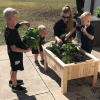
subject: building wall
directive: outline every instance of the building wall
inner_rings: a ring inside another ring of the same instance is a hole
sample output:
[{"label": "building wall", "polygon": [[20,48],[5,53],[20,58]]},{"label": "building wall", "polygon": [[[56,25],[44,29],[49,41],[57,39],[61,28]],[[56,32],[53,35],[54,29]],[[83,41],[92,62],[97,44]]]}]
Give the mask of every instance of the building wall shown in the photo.
[{"label": "building wall", "polygon": [[[97,6],[99,6],[100,8],[100,0],[95,0],[94,9],[95,10],[97,10]],[[93,15],[95,15],[95,12],[93,12]]]},{"label": "building wall", "polygon": [[[84,7],[84,12],[87,11],[89,11],[90,13],[91,1],[92,0],[85,0]],[[94,10],[97,10],[97,6],[100,6],[100,0],[95,0],[94,5]],[[95,12],[93,10],[93,15],[95,15]]]},{"label": "building wall", "polygon": [[85,0],[84,5],[84,12],[87,11],[89,11],[90,12],[91,0]]}]

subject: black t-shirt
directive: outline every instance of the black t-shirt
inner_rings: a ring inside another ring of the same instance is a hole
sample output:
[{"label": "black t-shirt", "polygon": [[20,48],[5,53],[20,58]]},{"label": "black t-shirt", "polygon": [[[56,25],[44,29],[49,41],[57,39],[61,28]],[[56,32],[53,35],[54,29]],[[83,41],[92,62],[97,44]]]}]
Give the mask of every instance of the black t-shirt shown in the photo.
[{"label": "black t-shirt", "polygon": [[42,37],[39,35],[40,36],[40,40],[39,45],[42,45],[45,38],[46,37]]},{"label": "black t-shirt", "polygon": [[[81,44],[82,42],[81,48],[87,51],[91,51],[93,47],[93,40],[90,39],[82,32],[81,31],[82,26],[84,29],[84,26],[82,25],[80,25],[76,27],[76,30],[81,32]],[[86,30],[90,35],[94,36],[94,28],[90,23],[90,26],[86,28]]]},{"label": "black t-shirt", "polygon": [[[54,30],[54,38],[56,36],[60,38],[61,35],[65,33],[66,33],[66,25],[63,20],[64,19],[59,19],[61,20],[58,20],[55,24],[53,28]],[[71,37],[75,38],[76,34],[76,30],[72,35]],[[73,20],[73,27],[76,27],[76,24]]]},{"label": "black t-shirt", "polygon": [[11,29],[7,27],[5,29],[5,34],[4,32],[5,39],[7,46],[8,54],[11,55],[15,56],[22,53],[19,52],[16,52],[12,51],[10,46],[14,45],[19,48],[21,47],[21,39],[17,30],[19,28],[20,24],[18,24],[13,28],[15,29]]}]

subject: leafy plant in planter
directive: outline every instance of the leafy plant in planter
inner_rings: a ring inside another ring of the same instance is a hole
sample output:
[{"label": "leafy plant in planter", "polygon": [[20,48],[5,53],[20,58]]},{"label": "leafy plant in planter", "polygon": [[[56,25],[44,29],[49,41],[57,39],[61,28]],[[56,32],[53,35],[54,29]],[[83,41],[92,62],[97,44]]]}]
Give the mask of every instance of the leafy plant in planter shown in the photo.
[{"label": "leafy plant in planter", "polygon": [[26,31],[28,32],[23,33],[26,35],[22,36],[23,40],[21,48],[24,49],[26,49],[30,47],[30,46],[35,49],[37,49],[37,46],[40,44],[38,43],[40,40],[39,31],[35,28],[30,28]]},{"label": "leafy plant in planter", "polygon": [[71,62],[71,59],[68,55],[67,57],[63,57],[62,60],[65,64],[67,64]]},{"label": "leafy plant in planter", "polygon": [[77,50],[75,44],[71,43],[66,43],[68,44],[64,44],[63,43],[62,48],[64,51],[62,55],[66,55],[70,53],[71,52],[75,52]]},{"label": "leafy plant in planter", "polygon": [[94,10],[96,12],[95,16],[96,14],[96,17],[100,18],[100,7],[97,6],[97,10],[98,11]]},{"label": "leafy plant in planter", "polygon": [[60,55],[60,46],[52,42],[51,45],[52,45],[51,50],[55,55]]},{"label": "leafy plant in planter", "polygon": [[62,40],[64,40],[67,33],[65,33],[61,35],[60,38]]}]

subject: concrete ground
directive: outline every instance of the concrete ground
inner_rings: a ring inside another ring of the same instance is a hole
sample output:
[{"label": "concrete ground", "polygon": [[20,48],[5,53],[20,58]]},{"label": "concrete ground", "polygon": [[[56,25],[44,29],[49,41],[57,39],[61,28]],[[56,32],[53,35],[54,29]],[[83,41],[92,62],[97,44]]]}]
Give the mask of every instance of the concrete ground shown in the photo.
[{"label": "concrete ground", "polygon": [[[68,90],[67,94],[63,95],[61,92],[61,80],[53,70],[49,67],[47,72],[44,71],[44,67],[42,65],[40,66],[39,67],[34,64],[34,56],[31,52],[27,53],[24,53],[24,71],[19,71],[18,74],[18,79],[23,79],[24,83],[24,85],[27,89],[27,92],[25,93],[12,92],[11,89],[8,84],[9,79],[10,75],[10,65],[9,58],[8,58],[6,45],[2,46],[0,46],[0,100],[100,100],[99,95],[100,97],[100,92],[99,94],[100,88],[100,64],[99,66],[98,73],[98,77],[97,84],[95,88],[92,88],[92,86],[93,76],[88,77],[84,78],[76,79],[68,81]],[[100,59],[100,47],[95,47],[94,49],[93,47],[92,55]],[[44,46],[48,46],[51,44],[49,43],[48,43]],[[39,55],[39,59],[40,61],[40,57]]]}]

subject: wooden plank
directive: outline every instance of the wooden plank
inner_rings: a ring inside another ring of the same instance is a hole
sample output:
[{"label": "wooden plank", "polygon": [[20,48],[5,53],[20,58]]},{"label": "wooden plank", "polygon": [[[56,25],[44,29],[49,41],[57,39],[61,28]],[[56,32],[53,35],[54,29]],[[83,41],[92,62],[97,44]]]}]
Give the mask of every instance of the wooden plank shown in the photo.
[{"label": "wooden plank", "polygon": [[65,66],[65,63],[63,62],[55,55],[49,50],[45,49],[46,53],[47,56],[48,54],[48,56],[53,58],[53,60],[55,60],[59,65],[60,66],[62,67]]},{"label": "wooden plank", "polygon": [[64,67],[66,68],[67,81],[68,80],[74,79],[78,78],[90,76],[94,75],[94,70],[95,62],[90,62],[92,63],[88,62],[90,63],[78,64]]},{"label": "wooden plank", "polygon": [[46,51],[44,49],[44,69],[46,73],[48,70],[48,65],[46,57]]},{"label": "wooden plank", "polygon": [[67,92],[67,80],[68,82],[67,77],[66,71],[67,72],[65,68],[63,71],[63,77],[61,79],[61,90],[62,94],[68,93]]},{"label": "wooden plank", "polygon": [[94,73],[93,80],[93,87],[95,87],[97,83],[97,78],[98,70],[99,62],[96,62],[95,65]]},{"label": "wooden plank", "polygon": [[62,66],[62,68],[58,66],[60,65],[56,63],[55,62],[53,59],[54,58],[48,57],[47,58],[48,66],[53,69],[60,78],[62,78],[63,68]]}]

